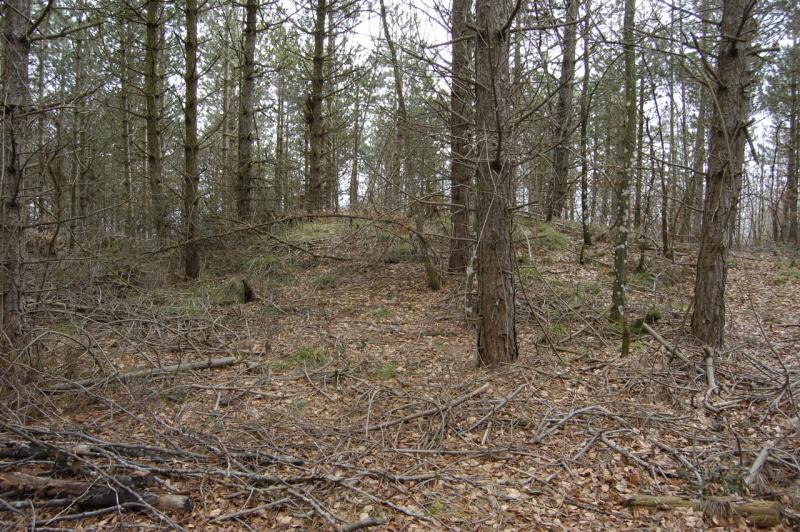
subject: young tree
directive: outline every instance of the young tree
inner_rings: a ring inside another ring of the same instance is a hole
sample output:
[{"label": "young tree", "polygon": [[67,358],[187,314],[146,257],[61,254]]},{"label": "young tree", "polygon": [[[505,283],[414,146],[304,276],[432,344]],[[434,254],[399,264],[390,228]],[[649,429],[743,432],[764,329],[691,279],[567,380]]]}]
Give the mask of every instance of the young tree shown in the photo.
[{"label": "young tree", "polygon": [[694,310],[692,318],[692,331],[699,340],[714,348],[722,347],[724,339],[725,317],[725,296],[728,262],[727,231],[736,215],[741,187],[747,124],[749,113],[749,89],[752,79],[750,70],[750,45],[756,34],[754,17],[755,0],[724,0],[716,73],[713,79],[714,106],[700,248],[698,257],[694,296]]},{"label": "young tree", "polygon": [[512,242],[512,209],[514,202],[514,185],[512,177],[512,162],[509,156],[510,147],[509,106],[510,100],[509,63],[509,32],[514,16],[510,0],[478,0],[477,4],[476,91],[477,188],[478,244],[477,256],[478,306],[478,363],[493,368],[504,362],[512,362],[518,358],[515,318],[514,260]]},{"label": "young tree", "polygon": [[23,253],[25,241],[24,229],[25,225],[22,199],[25,171],[23,162],[26,151],[26,137],[29,119],[26,114],[29,103],[29,88],[30,24],[31,0],[6,0],[3,12],[3,141],[3,174],[0,221],[0,243],[3,247],[2,252],[3,287],[2,344],[7,343],[16,348],[25,331],[24,286],[24,260]]},{"label": "young tree", "polygon": [[[610,315],[610,320],[621,320],[627,336],[627,324],[625,318],[625,294],[627,275],[628,225],[630,196],[631,164],[636,142],[636,120],[637,116],[636,97],[636,73],[634,39],[635,0],[625,0],[625,6],[623,26],[623,37],[625,72],[624,77],[624,121],[622,126],[617,168],[618,174],[618,199],[616,219],[616,236],[614,252],[614,279],[612,289],[612,305]],[[623,351],[627,348],[623,342]]]},{"label": "young tree", "polygon": [[465,272],[469,259],[470,250],[469,235],[469,211],[468,206],[469,188],[474,166],[469,158],[469,145],[471,138],[471,97],[472,88],[466,76],[470,69],[470,49],[472,41],[467,39],[468,21],[472,6],[472,0],[453,0],[451,14],[451,28],[452,54],[450,132],[451,154],[451,208],[452,238],[450,243],[449,268],[451,272]]}]

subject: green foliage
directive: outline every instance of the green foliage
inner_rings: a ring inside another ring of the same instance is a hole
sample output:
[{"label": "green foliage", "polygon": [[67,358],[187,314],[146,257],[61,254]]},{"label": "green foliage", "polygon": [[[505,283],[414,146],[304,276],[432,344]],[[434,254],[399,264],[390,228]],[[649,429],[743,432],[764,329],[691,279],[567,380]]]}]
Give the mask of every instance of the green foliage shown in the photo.
[{"label": "green foliage", "polygon": [[435,516],[441,514],[445,509],[445,504],[441,501],[437,500],[432,503],[428,506],[428,510],[431,516]]},{"label": "green foliage", "polygon": [[384,362],[374,370],[373,375],[376,379],[381,380],[390,380],[396,377],[397,373],[397,365],[393,360]]},{"label": "green foliage", "polygon": [[372,312],[372,316],[376,318],[387,318],[390,316],[390,312],[387,308],[380,307]]},{"label": "green foliage", "polygon": [[542,223],[537,226],[536,237],[540,247],[541,247],[550,251],[562,251],[568,249],[572,245],[568,237],[554,228],[550,224]]},{"label": "green foliage", "polygon": [[782,273],[783,277],[788,280],[793,280],[797,281],[800,280],[800,268],[797,267],[790,264]]},{"label": "green foliage", "polygon": [[322,366],[326,363],[327,359],[323,351],[315,348],[304,347],[298,350],[294,355],[292,361],[294,367],[317,368]]},{"label": "green foliage", "polygon": [[333,287],[336,283],[336,278],[335,274],[328,272],[319,275],[316,279],[316,285],[320,288],[328,288]]},{"label": "green foliage", "polygon": [[655,280],[654,276],[650,272],[646,271],[637,271],[631,273],[629,277],[629,281],[634,284],[642,287],[651,288],[653,287]]}]

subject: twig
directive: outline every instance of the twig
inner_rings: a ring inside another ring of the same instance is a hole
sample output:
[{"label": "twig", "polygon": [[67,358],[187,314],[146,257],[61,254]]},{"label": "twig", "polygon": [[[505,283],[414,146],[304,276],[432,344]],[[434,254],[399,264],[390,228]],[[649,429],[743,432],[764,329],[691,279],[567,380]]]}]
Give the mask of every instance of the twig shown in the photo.
[{"label": "twig", "polygon": [[286,497],[273,502],[255,507],[246,509],[228,514],[222,515],[209,520],[209,523],[213,523],[242,517],[265,510],[268,510],[287,502],[291,502],[290,498]]},{"label": "twig", "polygon": [[520,392],[527,387],[527,383],[523,383],[515,389],[506,397],[499,403],[493,407],[491,411],[465,430],[465,432],[470,432],[474,430],[507,404]]},{"label": "twig", "polygon": [[402,418],[365,427],[365,432],[382,429],[397,425],[422,417],[442,412],[444,410],[448,410],[463,403],[472,398],[484,392],[489,387],[489,383],[484,383],[482,386],[456,399],[442,408],[435,407],[411,414]]},{"label": "twig", "polygon": [[339,528],[340,532],[350,532],[376,526],[380,526],[386,524],[387,520],[381,518],[370,517],[351,523]]}]

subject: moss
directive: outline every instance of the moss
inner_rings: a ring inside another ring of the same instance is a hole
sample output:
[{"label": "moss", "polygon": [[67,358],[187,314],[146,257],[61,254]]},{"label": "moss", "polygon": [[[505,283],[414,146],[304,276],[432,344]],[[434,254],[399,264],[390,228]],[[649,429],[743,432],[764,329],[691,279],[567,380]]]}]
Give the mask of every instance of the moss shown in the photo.
[{"label": "moss", "polygon": [[550,251],[562,251],[568,249],[572,245],[568,237],[554,228],[550,224],[542,223],[537,226],[536,237],[541,247]]}]

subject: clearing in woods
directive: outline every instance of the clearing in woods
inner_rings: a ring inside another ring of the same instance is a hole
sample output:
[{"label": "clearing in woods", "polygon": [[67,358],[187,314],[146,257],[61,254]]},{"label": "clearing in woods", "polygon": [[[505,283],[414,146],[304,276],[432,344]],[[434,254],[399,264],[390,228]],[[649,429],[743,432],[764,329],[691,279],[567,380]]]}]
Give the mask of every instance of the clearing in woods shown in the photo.
[{"label": "clearing in woods", "polygon": [[[800,508],[798,435],[800,268],[788,255],[769,251],[734,251],[730,274],[728,350],[710,359],[687,335],[695,256],[687,248],[672,262],[648,254],[647,271],[630,275],[629,296],[638,321],[628,358],[619,355],[620,332],[605,319],[610,299],[610,244],[589,248],[587,265],[577,265],[578,230],[523,221],[516,225],[519,361],[494,372],[476,368],[475,335],[465,315],[465,279],[450,276],[440,292],[428,291],[416,246],[397,225],[335,219],[289,223],[255,239],[234,237],[208,243],[202,282],[184,283],[164,272],[177,271],[178,255],[163,254],[150,258],[110,248],[91,270],[60,263],[47,279],[63,286],[59,302],[37,301],[40,345],[34,381],[16,385],[0,416],[0,492],[24,475],[81,481],[122,491],[115,478],[140,478],[139,494],[180,495],[181,512],[156,497],[128,502],[146,511],[87,514],[83,508],[36,508],[35,527],[230,529],[356,529],[382,525],[389,529],[670,529],[749,526],[775,511],[719,502],[714,496],[779,501],[786,509],[780,526],[790,530]],[[6,526],[32,526],[30,515],[19,505],[0,514]],[[631,509],[625,502],[640,494],[680,496],[697,502],[638,499],[656,509]],[[212,361],[220,367],[173,372],[168,366]],[[241,304],[244,279],[258,300]],[[146,374],[120,379],[119,374],[143,370]],[[433,243],[443,253],[447,241]]]}]

